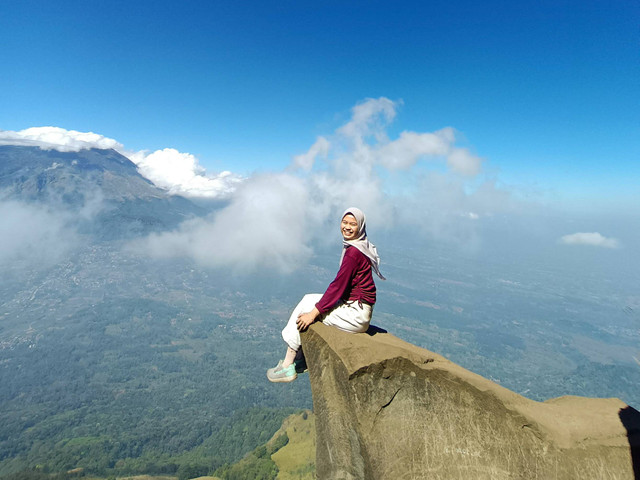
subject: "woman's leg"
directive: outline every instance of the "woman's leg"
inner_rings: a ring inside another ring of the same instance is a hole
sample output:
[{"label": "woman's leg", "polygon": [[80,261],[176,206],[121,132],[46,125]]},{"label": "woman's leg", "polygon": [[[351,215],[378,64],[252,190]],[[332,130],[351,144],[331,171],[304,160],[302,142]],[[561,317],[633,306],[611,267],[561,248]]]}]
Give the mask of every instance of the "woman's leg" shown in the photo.
[{"label": "woman's leg", "polygon": [[297,376],[296,368],[293,364],[301,350],[301,343],[300,334],[297,328],[296,321],[300,313],[305,313],[311,311],[322,295],[318,294],[309,294],[304,296],[293,311],[287,324],[282,332],[283,338],[287,344],[287,350],[284,360],[281,360],[276,367],[267,370],[267,378],[272,382],[289,382],[295,380]]},{"label": "woman's leg", "polygon": [[292,313],[287,324],[282,332],[282,336],[288,347],[287,354],[285,357],[285,362],[289,359],[290,351],[293,351],[293,356],[288,364],[292,363],[296,353],[300,348],[301,344],[300,333],[298,330],[296,322],[299,314],[308,312],[312,310],[317,302],[322,298],[322,294],[306,294],[301,300],[295,308]]},{"label": "woman's leg", "polygon": [[367,304],[361,303],[357,302],[344,303],[338,306],[328,313],[322,321],[325,325],[329,325],[337,328],[341,330],[353,333],[362,333],[368,330],[372,314],[372,306]]},{"label": "woman's leg", "polygon": [[294,350],[290,347],[288,345],[286,354],[281,367],[285,368],[294,363],[294,361],[298,352]]}]

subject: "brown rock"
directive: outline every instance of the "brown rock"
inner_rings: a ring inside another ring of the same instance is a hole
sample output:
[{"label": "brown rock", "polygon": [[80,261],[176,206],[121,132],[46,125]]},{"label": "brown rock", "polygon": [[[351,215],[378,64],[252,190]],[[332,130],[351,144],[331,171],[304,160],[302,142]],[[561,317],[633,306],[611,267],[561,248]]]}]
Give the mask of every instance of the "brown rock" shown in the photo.
[{"label": "brown rock", "polygon": [[309,368],[317,430],[316,470],[318,479],[364,479],[368,480],[427,479],[640,479],[640,413],[619,400],[567,397],[538,402],[527,399],[461,367],[436,354],[410,344],[374,327],[366,334],[348,334],[322,324],[314,324],[303,336],[303,347]]}]

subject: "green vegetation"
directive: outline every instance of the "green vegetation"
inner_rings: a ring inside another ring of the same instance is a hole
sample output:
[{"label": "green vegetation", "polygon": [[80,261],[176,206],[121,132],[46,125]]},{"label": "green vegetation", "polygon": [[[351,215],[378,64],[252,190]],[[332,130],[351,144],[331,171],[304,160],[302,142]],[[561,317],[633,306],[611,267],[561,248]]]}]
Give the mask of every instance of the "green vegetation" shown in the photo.
[{"label": "green vegetation", "polygon": [[[182,480],[207,475],[224,465],[227,465],[241,457],[246,451],[265,441],[277,430],[287,413],[286,409],[253,408],[236,414],[217,432],[208,437],[198,447],[177,454],[163,453],[156,449],[143,446],[141,456],[125,456],[122,449],[118,450],[118,444],[126,445],[127,441],[120,442],[111,438],[77,438],[60,441],[50,446],[44,441],[39,449],[48,453],[39,459],[41,467],[37,469],[23,468],[21,472],[5,475],[16,480],[28,477],[38,480],[46,472],[66,472],[73,469],[81,469],[83,473],[105,477],[141,474],[166,475],[176,476]],[[36,458],[32,452],[26,456],[24,465]],[[176,431],[176,436],[182,435]]]},{"label": "green vegetation", "polygon": [[[116,467],[105,471],[106,480],[186,480],[190,479],[207,480],[276,480],[305,480],[314,478],[315,438],[314,415],[309,411],[291,415],[284,419],[281,426],[266,443],[261,444],[235,463],[221,462],[223,457],[211,453],[225,446],[237,452],[243,449],[238,446],[257,442],[256,438],[264,439],[264,431],[248,440],[246,435],[257,431],[252,428],[256,423],[264,425],[266,419],[279,418],[279,415],[271,415],[260,409],[254,409],[246,415],[239,415],[230,422],[231,427],[220,434],[210,438],[198,448],[177,457],[146,456],[136,459],[121,460]],[[2,476],[3,480],[71,480],[81,477],[92,480],[103,480],[105,477],[87,476],[88,470],[82,467],[52,474],[49,466],[38,466]],[[83,437],[70,440],[66,445],[84,448],[83,454],[89,456],[97,455],[86,446],[101,443],[94,438]],[[139,474],[144,471],[155,475]],[[290,439],[289,434],[295,439],[295,444]]]},{"label": "green vegetation", "polygon": [[281,427],[267,443],[258,447],[234,465],[221,467],[213,474],[224,480],[244,480],[248,479],[265,480],[313,480],[315,472],[315,418],[309,410],[301,413],[292,415],[285,419]]},{"label": "green vegetation", "polygon": [[264,480],[274,480],[278,475],[278,466],[272,461],[271,456],[276,451],[288,443],[288,438],[285,432],[277,437],[276,441],[269,445],[262,445],[234,465],[221,467],[214,474],[224,480],[243,480],[247,479]]},{"label": "green vegetation", "polygon": [[[246,328],[240,333],[231,331],[219,316],[191,311],[186,313],[165,303],[153,300],[120,298],[104,301],[70,316],[62,326],[0,350],[0,475],[18,474],[29,476],[68,471],[79,468],[86,474],[103,477],[141,474],[170,475],[185,479],[209,474],[222,466],[231,464],[256,447],[267,442],[294,409],[286,405],[308,405],[310,400],[308,380],[281,389],[276,389],[264,379],[264,369],[271,361],[269,354],[274,335],[266,328],[261,336],[252,334],[253,320],[243,317]],[[246,358],[245,351],[251,351],[251,358]]]}]

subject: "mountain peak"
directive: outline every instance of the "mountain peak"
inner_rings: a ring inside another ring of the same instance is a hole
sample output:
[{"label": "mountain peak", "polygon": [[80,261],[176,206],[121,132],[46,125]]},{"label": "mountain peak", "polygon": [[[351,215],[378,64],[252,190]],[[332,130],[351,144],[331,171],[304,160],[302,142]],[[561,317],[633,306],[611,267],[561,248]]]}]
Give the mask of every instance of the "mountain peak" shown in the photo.
[{"label": "mountain peak", "polygon": [[115,150],[95,148],[64,152],[52,149],[48,150],[32,146],[21,146],[5,145],[0,147],[0,199],[42,204],[52,208],[76,213],[81,212],[84,218],[88,210],[97,214],[95,226],[101,237],[116,238],[120,235],[143,234],[156,229],[173,228],[188,217],[205,214],[204,210],[183,197],[171,195],[142,176],[133,162]]},{"label": "mountain peak", "polygon": [[[107,183],[107,196],[115,199],[153,195],[164,195],[163,191],[154,186],[139,174],[135,165],[130,160],[114,150],[87,149],[76,152],[63,152],[56,150],[44,150],[38,147],[18,146],[0,146],[0,187],[27,200],[44,199],[50,194],[57,193],[94,191]],[[122,185],[114,185],[115,178],[120,179]]]}]

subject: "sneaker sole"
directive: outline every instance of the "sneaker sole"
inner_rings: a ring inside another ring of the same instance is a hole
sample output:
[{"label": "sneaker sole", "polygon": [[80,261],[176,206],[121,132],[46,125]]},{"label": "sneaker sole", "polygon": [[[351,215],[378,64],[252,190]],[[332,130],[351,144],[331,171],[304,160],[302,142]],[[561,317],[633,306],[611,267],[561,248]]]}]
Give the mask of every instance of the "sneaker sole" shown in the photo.
[{"label": "sneaker sole", "polygon": [[297,378],[297,374],[288,377],[272,378],[267,375],[267,377],[270,382],[277,383],[287,383],[293,381]]}]

